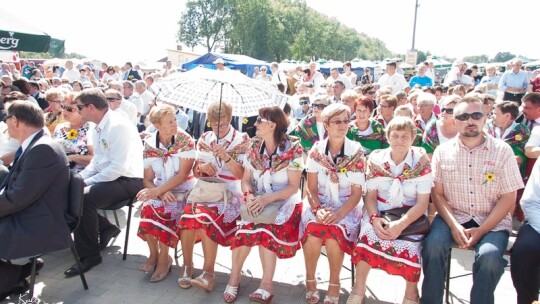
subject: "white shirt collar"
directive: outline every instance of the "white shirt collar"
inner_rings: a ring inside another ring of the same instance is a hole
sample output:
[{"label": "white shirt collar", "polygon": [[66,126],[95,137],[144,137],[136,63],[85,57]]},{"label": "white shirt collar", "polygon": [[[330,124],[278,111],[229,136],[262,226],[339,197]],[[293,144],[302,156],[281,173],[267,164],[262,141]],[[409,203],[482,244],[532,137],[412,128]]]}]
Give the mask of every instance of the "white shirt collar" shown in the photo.
[{"label": "white shirt collar", "polygon": [[386,151],[383,156],[382,161],[383,164],[388,162],[391,165],[398,166],[405,163],[409,165],[409,167],[413,168],[413,161],[414,163],[412,152],[411,154],[412,148],[413,147],[410,147],[408,152],[407,155],[402,163],[398,164],[395,164],[390,155],[390,148],[386,149]]},{"label": "white shirt collar", "polygon": [[43,130],[40,129],[28,137],[22,142],[21,147],[23,152],[25,151],[30,144],[33,139],[37,134],[38,133]]}]

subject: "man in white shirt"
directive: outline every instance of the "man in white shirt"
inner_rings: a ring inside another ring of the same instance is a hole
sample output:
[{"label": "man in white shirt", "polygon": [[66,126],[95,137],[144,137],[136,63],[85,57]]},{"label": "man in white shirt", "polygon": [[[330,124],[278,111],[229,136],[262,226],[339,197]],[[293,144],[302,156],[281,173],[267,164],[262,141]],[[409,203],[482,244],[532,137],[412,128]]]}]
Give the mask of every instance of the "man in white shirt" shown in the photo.
[{"label": "man in white shirt", "polygon": [[404,91],[407,93],[411,90],[408,84],[403,75],[396,73],[396,62],[389,62],[386,66],[386,73],[379,78],[378,83],[380,88],[384,88],[384,87],[388,86],[392,87],[392,94],[395,95],[400,91]]},{"label": "man in white shirt", "polygon": [[[79,227],[74,234],[75,244],[81,261],[82,271],[85,272],[102,262],[100,250],[105,248],[110,240],[119,234],[120,229],[109,222],[105,217],[98,215],[97,209],[106,207],[135,196],[143,187],[143,147],[137,131],[124,117],[109,109],[109,103],[101,89],[85,89],[76,97],[77,107],[80,114],[85,121],[94,122],[97,126],[92,130],[93,138],[94,156],[88,166],[80,173],[85,182],[83,212]],[[66,276],[80,275],[75,265],[65,272]]]},{"label": "man in white shirt", "polygon": [[123,98],[121,93],[114,89],[109,89],[105,91],[105,97],[109,104],[110,109],[121,114],[133,124],[133,125],[137,126],[137,110],[135,106],[131,103]]},{"label": "man in white shirt", "polygon": [[525,216],[526,221],[520,229],[513,247],[511,251],[511,276],[517,295],[517,304],[531,303],[538,300],[538,291],[540,288],[540,278],[538,274],[540,270],[540,163],[538,160],[532,169],[532,173],[528,181],[522,196],[520,204]]},{"label": "man in white shirt", "polygon": [[149,91],[147,90],[147,86],[145,82],[145,81],[140,80],[135,83],[135,90],[139,95],[142,100],[143,105],[142,114],[147,116],[149,112],[154,104],[155,95]]},{"label": "man in white shirt", "polygon": [[341,75],[341,76],[346,77],[349,81],[352,87],[356,86],[357,80],[357,73],[356,75],[353,71],[352,73],[352,65],[350,61],[346,61],[343,66],[344,73],[342,74]]},{"label": "man in white shirt", "polygon": [[80,81],[80,72],[76,69],[74,69],[74,65],[72,61],[71,60],[67,60],[65,64],[65,69],[62,75],[62,79],[66,79],[70,82],[68,83],[72,83],[77,80],[78,81]]},{"label": "man in white shirt", "polygon": [[334,82],[339,81],[345,86],[345,89],[352,89],[352,85],[348,78],[344,76],[339,74],[339,72],[338,68],[332,68],[330,71],[330,76],[328,77],[326,81],[327,85],[332,85]]},{"label": "man in white shirt", "polygon": [[325,79],[321,72],[317,71],[317,63],[315,62],[311,62],[309,65],[309,69],[312,76],[311,78],[313,82],[313,89],[316,93],[321,87],[321,86],[325,81]]},{"label": "man in white shirt", "polygon": [[277,86],[279,83],[283,84],[285,93],[287,90],[288,85],[287,81],[287,77],[284,73],[284,72],[279,70],[279,66],[277,62],[272,62],[270,65],[270,69],[272,73],[272,78],[271,82]]},{"label": "man in white shirt", "polygon": [[140,97],[138,93],[134,92],[135,87],[133,83],[130,81],[123,81],[123,94],[124,98],[135,106],[137,110],[137,117],[139,117],[143,112],[144,104],[143,106],[143,101]]}]

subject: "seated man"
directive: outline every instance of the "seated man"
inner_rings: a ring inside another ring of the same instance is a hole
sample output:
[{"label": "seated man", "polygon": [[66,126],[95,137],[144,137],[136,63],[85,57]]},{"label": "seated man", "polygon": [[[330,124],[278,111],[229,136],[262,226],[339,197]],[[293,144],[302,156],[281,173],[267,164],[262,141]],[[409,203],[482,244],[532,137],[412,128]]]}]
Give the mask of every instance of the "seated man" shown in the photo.
[{"label": "seated man", "polygon": [[445,272],[449,249],[454,242],[463,249],[474,249],[476,253],[473,269],[473,284],[470,299],[471,303],[494,303],[494,291],[504,271],[507,261],[503,258],[512,226],[510,212],[514,209],[517,190],[523,188],[523,184],[515,157],[509,145],[486,134],[483,130],[486,119],[483,109],[483,102],[477,97],[464,97],[455,107],[453,112],[458,130],[458,135],[438,146],[433,153],[432,164],[434,179],[434,187],[432,191],[432,199],[438,213],[432,223],[431,231],[424,241],[422,252],[423,268],[425,277],[423,281],[421,303],[443,303]]},{"label": "seated man", "polygon": [[[71,246],[73,242],[64,217],[68,202],[69,167],[67,158],[62,147],[48,136],[44,136],[44,118],[42,110],[36,105],[28,101],[15,101],[8,109],[6,119],[9,135],[19,141],[21,146],[17,151],[10,173],[5,177],[5,167],[0,170],[4,172],[4,178],[0,187],[0,238],[2,242],[0,249],[0,301],[13,294],[23,293],[28,289],[29,285],[26,279],[30,274],[31,264],[16,264],[15,259],[35,256],[47,252],[63,249]],[[43,265],[43,261],[38,261],[38,271]]]},{"label": "seated man", "polygon": [[[96,126],[93,131],[94,156],[88,166],[80,173],[85,182],[83,214],[79,227],[74,234],[76,247],[80,257],[82,268],[84,272],[101,263],[100,249],[104,249],[110,240],[120,233],[120,229],[98,214],[96,209],[106,207],[135,196],[143,187],[143,147],[136,128],[122,115],[115,111],[110,110],[105,94],[98,88],[84,89],[76,98],[76,105],[81,115],[85,121],[95,122]],[[66,277],[80,274],[75,265],[65,272]]]},{"label": "seated man", "polygon": [[538,300],[538,291],[540,288],[540,278],[538,274],[540,270],[540,176],[540,162],[536,162],[523,194],[521,201],[521,207],[525,215],[526,222],[520,229],[515,243],[512,249],[511,258],[511,273],[513,284],[516,290],[518,304],[528,304]]}]

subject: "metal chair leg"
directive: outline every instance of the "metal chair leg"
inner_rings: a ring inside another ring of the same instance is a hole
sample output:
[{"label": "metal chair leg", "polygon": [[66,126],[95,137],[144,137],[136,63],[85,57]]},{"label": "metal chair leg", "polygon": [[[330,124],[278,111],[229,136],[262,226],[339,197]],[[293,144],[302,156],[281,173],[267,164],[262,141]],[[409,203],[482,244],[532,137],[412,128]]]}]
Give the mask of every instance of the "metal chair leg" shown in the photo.
[{"label": "metal chair leg", "polygon": [[76,250],[75,246],[71,246],[71,250],[73,257],[76,262],[77,267],[84,289],[87,290],[89,289],[84,273],[81,266],[77,251]]},{"label": "metal chair leg", "polygon": [[127,219],[126,230],[125,240],[123,256],[123,260],[126,260],[127,256],[128,243],[129,237],[129,233],[130,229],[131,219],[133,204],[134,203],[133,200],[129,203]]},{"label": "metal chair leg", "polygon": [[30,281],[29,298],[30,299],[32,299],[34,294],[34,288],[36,272],[37,257],[34,257],[30,259],[32,264]]},{"label": "metal chair leg", "polygon": [[452,248],[449,248],[448,256],[447,258],[446,277],[446,283],[445,302],[446,304],[450,304],[449,300],[450,286],[450,274],[451,262],[451,258]]},{"label": "metal chair leg", "polygon": [[119,229],[120,227],[120,225],[117,213],[117,210],[113,210],[113,214],[115,219],[116,225]]}]

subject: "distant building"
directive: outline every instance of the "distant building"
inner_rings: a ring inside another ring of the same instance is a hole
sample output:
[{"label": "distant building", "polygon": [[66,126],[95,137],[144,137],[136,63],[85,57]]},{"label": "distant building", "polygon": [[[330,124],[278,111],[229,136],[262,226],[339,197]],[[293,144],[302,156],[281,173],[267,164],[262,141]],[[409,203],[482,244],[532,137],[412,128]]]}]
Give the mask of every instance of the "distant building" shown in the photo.
[{"label": "distant building", "polygon": [[183,63],[194,60],[204,54],[199,53],[196,53],[184,51],[182,50],[182,46],[178,45],[176,50],[168,49],[167,50],[167,58],[163,61],[170,60],[172,64],[172,65],[176,67],[180,67]]}]

